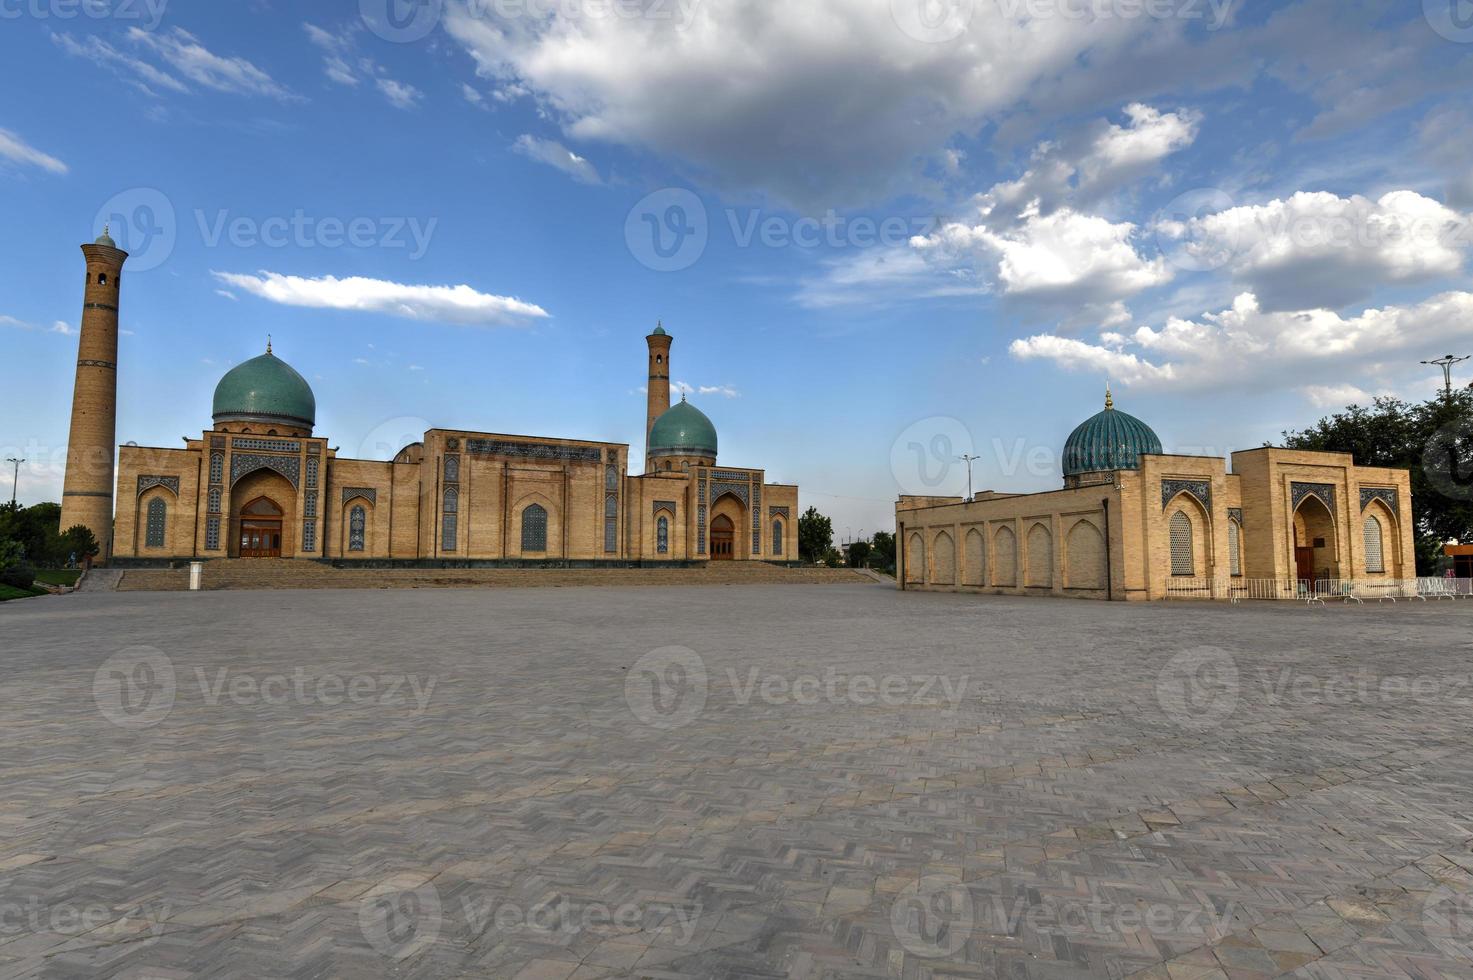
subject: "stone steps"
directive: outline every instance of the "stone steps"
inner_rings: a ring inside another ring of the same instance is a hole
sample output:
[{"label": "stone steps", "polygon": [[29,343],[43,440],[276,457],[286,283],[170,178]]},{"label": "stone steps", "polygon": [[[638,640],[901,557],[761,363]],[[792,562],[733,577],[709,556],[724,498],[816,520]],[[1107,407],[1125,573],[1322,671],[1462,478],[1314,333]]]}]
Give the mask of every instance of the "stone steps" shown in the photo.
[{"label": "stone steps", "polygon": [[[805,584],[854,584],[872,580],[853,570],[820,568],[784,568],[759,562],[720,562],[701,568],[557,569],[426,569],[404,568],[374,569],[341,569],[313,562],[267,559],[209,561],[204,567],[203,588],[209,590],[524,587]],[[118,586],[119,591],[180,591],[188,589],[188,569],[126,569]]]}]

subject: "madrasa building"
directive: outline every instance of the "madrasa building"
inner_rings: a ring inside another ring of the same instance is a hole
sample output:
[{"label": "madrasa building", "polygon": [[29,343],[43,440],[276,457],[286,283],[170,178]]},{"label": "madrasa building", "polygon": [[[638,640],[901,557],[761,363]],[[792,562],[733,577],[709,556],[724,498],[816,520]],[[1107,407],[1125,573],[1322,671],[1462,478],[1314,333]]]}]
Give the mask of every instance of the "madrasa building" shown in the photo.
[{"label": "madrasa building", "polygon": [[798,487],[767,483],[764,469],[719,464],[717,428],[691,403],[670,403],[671,335],[660,325],[646,339],[648,366],[645,460],[639,476],[628,444],[435,428],[385,461],[342,458],[316,426],[316,396],[303,376],[271,349],[230,369],[215,387],[211,423],[181,448],[120,447],[114,479],[118,313],[122,268],[127,256],[106,233],[83,249],[87,271],[61,526],[87,525],[102,547],[101,561],[146,566],[183,560],[271,558],[428,564],[587,567],[739,560],[796,561]]},{"label": "madrasa building", "polygon": [[1032,494],[976,493],[973,498],[901,496],[896,507],[897,564],[901,589],[1136,600],[1176,597],[1215,599],[1300,597],[1354,581],[1362,591],[1395,594],[1403,579],[1415,576],[1410,477],[1407,470],[1358,466],[1349,454],[1261,448],[1231,454],[1231,472],[1223,458],[1166,454],[1156,433],[1142,421],[1116,408],[1107,390],[1104,410],[1074,428],[1063,447],[1063,489]]}]

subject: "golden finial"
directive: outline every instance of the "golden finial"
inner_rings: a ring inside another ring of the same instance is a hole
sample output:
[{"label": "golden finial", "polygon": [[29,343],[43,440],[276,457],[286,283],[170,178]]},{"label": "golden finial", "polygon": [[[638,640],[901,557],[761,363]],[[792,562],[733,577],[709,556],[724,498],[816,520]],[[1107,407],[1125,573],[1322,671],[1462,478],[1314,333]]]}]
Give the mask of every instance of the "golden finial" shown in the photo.
[{"label": "golden finial", "polygon": [[1113,398],[1109,382],[1107,381],[1106,395],[1105,400],[1105,408],[1108,410],[1113,409]]},{"label": "golden finial", "polygon": [[268,335],[268,341],[266,349],[266,355],[272,355],[272,342],[270,333]]},{"label": "golden finial", "polygon": [[110,236],[110,223],[105,222],[104,229],[104,236]]}]

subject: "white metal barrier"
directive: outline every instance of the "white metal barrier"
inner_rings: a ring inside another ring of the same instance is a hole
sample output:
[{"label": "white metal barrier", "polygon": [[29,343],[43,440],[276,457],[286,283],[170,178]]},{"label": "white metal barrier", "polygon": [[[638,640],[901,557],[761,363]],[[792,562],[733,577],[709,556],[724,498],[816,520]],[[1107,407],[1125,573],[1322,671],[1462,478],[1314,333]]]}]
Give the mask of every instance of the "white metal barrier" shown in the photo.
[{"label": "white metal barrier", "polygon": [[1335,600],[1349,603],[1443,600],[1473,598],[1473,578],[1432,578],[1398,579],[1382,577],[1358,579],[1259,579],[1235,577],[1228,579],[1174,577],[1168,581],[1166,599],[1230,599],[1234,604],[1246,601],[1296,601],[1312,604]]}]

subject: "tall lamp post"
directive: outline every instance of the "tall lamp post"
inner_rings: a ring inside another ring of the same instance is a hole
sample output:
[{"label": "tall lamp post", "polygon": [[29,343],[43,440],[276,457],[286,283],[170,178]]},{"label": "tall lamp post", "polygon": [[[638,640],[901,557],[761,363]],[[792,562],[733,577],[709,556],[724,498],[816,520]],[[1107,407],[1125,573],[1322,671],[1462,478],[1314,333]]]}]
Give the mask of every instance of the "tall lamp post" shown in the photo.
[{"label": "tall lamp post", "polygon": [[13,510],[16,505],[17,496],[18,472],[19,465],[27,461],[22,458],[8,458],[5,460],[13,465],[12,504]]},{"label": "tall lamp post", "polygon": [[968,474],[968,490],[967,501],[971,501],[973,497],[973,487],[972,480],[973,474],[972,467],[972,463],[981,458],[980,455],[963,455],[956,457],[957,460],[966,462]]},{"label": "tall lamp post", "polygon": [[1437,366],[1442,369],[1445,381],[1445,395],[1449,400],[1451,397],[1451,371],[1454,366],[1465,361],[1470,360],[1473,356],[1458,357],[1448,354],[1441,358],[1434,360],[1424,360],[1419,363],[1428,366]]}]

